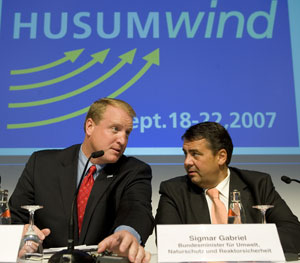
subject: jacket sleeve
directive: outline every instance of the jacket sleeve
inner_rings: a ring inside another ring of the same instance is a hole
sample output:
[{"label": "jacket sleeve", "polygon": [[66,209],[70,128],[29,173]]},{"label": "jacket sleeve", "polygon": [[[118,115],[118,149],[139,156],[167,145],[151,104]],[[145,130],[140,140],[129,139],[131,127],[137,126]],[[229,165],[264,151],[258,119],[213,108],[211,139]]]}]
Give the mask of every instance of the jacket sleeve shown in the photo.
[{"label": "jacket sleeve", "polygon": [[182,224],[184,223],[181,218],[177,205],[175,201],[175,195],[174,191],[172,191],[173,188],[168,187],[168,182],[162,182],[160,186],[160,191],[159,189],[160,197],[155,219],[155,224]]},{"label": "jacket sleeve", "polygon": [[268,175],[265,179],[263,183],[264,187],[261,189],[263,191],[262,196],[264,196],[264,204],[271,204],[275,206],[268,210],[266,214],[266,219],[268,223],[275,223],[277,228],[280,239],[284,252],[295,253],[300,253],[300,224],[297,217],[294,215],[286,203],[281,197],[275,189],[270,176]]},{"label": "jacket sleeve", "polygon": [[131,159],[125,166],[122,170],[124,174],[125,186],[121,191],[119,187],[118,199],[119,201],[115,222],[113,227],[116,228],[121,225],[130,226],[140,235],[141,239],[141,244],[144,246],[148,238],[152,233],[154,225],[154,221],[152,213],[152,207],[151,203],[152,195],[152,186],[151,188],[152,172],[150,166],[142,162],[136,163],[134,159]]},{"label": "jacket sleeve", "polygon": [[11,212],[12,224],[24,224],[28,223],[29,218],[28,211],[20,207],[23,205],[31,205],[35,204],[34,201],[34,197],[33,174],[33,170],[35,159],[35,153],[29,159],[25,167],[10,198],[9,203],[9,207]]}]

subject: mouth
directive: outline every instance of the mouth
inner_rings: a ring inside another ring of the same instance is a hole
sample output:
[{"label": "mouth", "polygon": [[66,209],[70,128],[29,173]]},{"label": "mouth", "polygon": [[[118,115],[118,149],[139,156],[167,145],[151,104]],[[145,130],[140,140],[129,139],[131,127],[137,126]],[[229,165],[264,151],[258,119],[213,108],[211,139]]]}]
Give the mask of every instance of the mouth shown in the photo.
[{"label": "mouth", "polygon": [[111,148],[112,150],[118,154],[121,154],[122,150],[118,148]]},{"label": "mouth", "polygon": [[189,172],[188,170],[188,176],[193,176],[197,175],[197,172],[195,171],[190,170]]}]

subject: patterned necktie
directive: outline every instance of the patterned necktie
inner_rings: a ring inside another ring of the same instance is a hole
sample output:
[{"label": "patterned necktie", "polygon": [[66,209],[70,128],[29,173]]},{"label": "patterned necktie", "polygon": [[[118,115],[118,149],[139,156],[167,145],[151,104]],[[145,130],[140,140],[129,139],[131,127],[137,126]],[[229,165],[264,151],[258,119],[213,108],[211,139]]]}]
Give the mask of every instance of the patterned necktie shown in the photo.
[{"label": "patterned necktie", "polygon": [[210,198],[212,200],[212,204],[211,213],[212,224],[227,224],[227,213],[226,208],[224,204],[219,198],[219,192],[216,188],[212,188],[207,190],[207,194]]},{"label": "patterned necktie", "polygon": [[90,193],[94,183],[93,173],[94,174],[96,170],[96,166],[94,165],[92,165],[89,170],[87,174],[84,178],[80,187],[77,198],[77,207],[78,223],[78,227],[79,233],[80,235],[83,220],[84,216],[85,210]]}]

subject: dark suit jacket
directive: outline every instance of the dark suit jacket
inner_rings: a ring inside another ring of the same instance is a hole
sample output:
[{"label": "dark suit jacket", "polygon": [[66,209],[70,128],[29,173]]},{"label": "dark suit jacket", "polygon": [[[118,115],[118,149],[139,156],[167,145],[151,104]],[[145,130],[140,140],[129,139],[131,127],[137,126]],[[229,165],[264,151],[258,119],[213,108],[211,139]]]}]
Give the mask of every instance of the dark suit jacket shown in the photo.
[{"label": "dark suit jacket", "polygon": [[[151,200],[152,191],[151,186],[152,175],[150,166],[135,158],[122,156],[117,163],[106,165],[101,171],[95,182],[88,201],[82,227],[80,238],[75,231],[75,244],[97,244],[104,238],[113,233],[114,229],[120,225],[126,225],[135,229],[141,236],[142,244],[145,244],[148,237],[152,232],[154,224],[152,213]],[[44,240],[43,247],[67,246],[68,227],[71,210],[71,206],[76,188],[77,178],[78,156],[80,145],[75,145],[62,150],[46,150],[33,153],[26,166],[10,199],[9,204],[13,223],[28,223],[28,212],[20,207],[21,205],[32,204],[44,205],[43,209],[38,210],[35,215],[35,223],[40,229],[51,228],[51,234]],[[78,230],[76,211],[74,211],[75,230]]]},{"label": "dark suit jacket", "polygon": [[[264,204],[271,204],[275,207],[270,209],[266,213],[267,222],[276,224],[284,252],[296,253],[300,252],[300,224],[297,218],[291,211],[285,202],[276,191],[269,175],[264,173],[244,170],[240,170],[236,168],[230,168],[230,192],[236,189],[240,191],[241,195],[241,201],[245,211],[246,217],[246,223],[260,223],[262,219],[260,212],[256,209],[252,208],[253,205]],[[204,194],[204,190],[193,184],[187,176],[181,176],[162,182],[160,186],[160,193],[161,195],[155,220],[155,224],[211,224],[207,202]]]}]

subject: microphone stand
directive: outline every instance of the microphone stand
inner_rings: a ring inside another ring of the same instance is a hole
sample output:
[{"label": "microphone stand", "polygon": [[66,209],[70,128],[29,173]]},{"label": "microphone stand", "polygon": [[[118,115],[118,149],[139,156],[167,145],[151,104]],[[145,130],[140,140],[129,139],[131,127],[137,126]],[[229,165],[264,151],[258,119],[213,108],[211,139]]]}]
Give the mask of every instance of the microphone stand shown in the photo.
[{"label": "microphone stand", "polygon": [[289,184],[293,181],[296,181],[294,182],[300,183],[300,181],[296,179],[291,179],[291,178],[287,176],[283,176],[282,175],[281,180],[287,184]]},{"label": "microphone stand", "polygon": [[74,197],[71,208],[71,211],[68,234],[68,242],[67,249],[65,249],[56,253],[51,256],[48,262],[51,263],[65,263],[69,262],[74,263],[93,263],[96,261],[95,260],[92,256],[85,252],[77,249],[74,249],[74,208],[75,204],[77,201],[77,197],[81,184],[86,172],[89,162],[91,158],[98,158],[104,155],[104,151],[100,150],[102,151],[93,152],[86,162],[83,172],[81,176],[79,184],[75,192]]},{"label": "microphone stand", "polygon": [[298,183],[300,183],[300,181],[296,179],[292,179],[290,180]]}]

